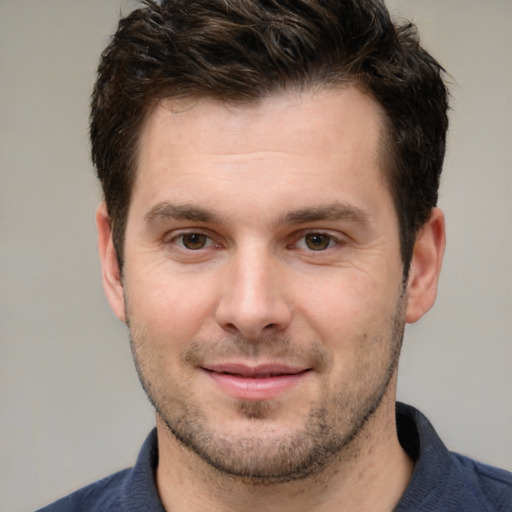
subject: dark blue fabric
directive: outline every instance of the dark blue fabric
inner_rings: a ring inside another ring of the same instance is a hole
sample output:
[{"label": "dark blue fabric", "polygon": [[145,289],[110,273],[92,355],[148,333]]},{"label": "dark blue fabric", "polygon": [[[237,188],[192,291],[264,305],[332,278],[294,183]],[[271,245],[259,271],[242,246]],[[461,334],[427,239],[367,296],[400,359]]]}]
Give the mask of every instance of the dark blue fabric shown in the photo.
[{"label": "dark blue fabric", "polygon": [[[512,473],[479,463],[466,457],[448,451],[425,416],[412,407],[397,403],[397,425],[400,442],[415,462],[414,472],[406,491],[394,512],[512,512]],[[84,488],[38,511],[44,512],[164,512],[154,481],[154,473],[158,463],[158,455],[156,430],[153,430],[145,441],[134,467],[117,473]]]},{"label": "dark blue fabric", "polygon": [[155,483],[154,475],[158,462],[158,454],[156,429],[153,429],[143,444],[134,467],[114,474],[87,486],[73,493],[42,509],[39,512],[165,512],[159,498]]},{"label": "dark blue fabric", "polygon": [[426,512],[512,512],[512,473],[480,463],[458,454],[448,451],[425,416],[412,407],[397,403],[397,425],[400,442],[404,448],[415,461],[415,468],[407,489],[394,512],[418,511]]}]

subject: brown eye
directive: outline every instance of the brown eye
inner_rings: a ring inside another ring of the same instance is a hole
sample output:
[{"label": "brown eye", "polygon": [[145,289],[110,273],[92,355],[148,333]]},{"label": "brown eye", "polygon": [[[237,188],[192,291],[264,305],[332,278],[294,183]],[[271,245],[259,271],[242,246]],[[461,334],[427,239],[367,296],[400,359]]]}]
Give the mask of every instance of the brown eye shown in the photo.
[{"label": "brown eye", "polygon": [[325,234],[319,233],[310,233],[305,236],[305,243],[308,249],[315,251],[319,251],[324,250],[330,247],[332,241],[331,237]]},{"label": "brown eye", "polygon": [[182,245],[187,249],[192,250],[198,250],[203,248],[206,246],[208,238],[206,235],[199,233],[188,233],[190,234],[185,234],[180,237]]}]

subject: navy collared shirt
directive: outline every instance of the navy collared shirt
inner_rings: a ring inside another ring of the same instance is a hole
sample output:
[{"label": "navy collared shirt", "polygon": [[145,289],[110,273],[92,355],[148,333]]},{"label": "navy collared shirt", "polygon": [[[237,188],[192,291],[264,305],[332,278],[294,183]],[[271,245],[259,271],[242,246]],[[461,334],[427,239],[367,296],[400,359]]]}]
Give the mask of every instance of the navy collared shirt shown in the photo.
[{"label": "navy collared shirt", "polygon": [[[411,406],[397,403],[397,426],[400,442],[415,464],[414,472],[407,488],[394,512],[512,512],[512,473],[486,465],[447,450],[427,418]],[[158,462],[156,429],[150,433],[142,447],[134,467],[121,471],[88,486],[38,511],[43,512],[165,512],[158,495],[155,482],[155,472]]]}]

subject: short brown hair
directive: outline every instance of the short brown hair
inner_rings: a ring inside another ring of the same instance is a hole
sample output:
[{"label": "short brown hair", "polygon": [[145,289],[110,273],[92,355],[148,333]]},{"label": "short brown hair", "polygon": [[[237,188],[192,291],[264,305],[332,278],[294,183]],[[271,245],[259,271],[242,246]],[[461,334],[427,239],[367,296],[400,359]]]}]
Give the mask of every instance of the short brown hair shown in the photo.
[{"label": "short brown hair", "polygon": [[208,97],[231,102],[250,102],[288,88],[328,87],[340,84],[355,84],[370,94],[382,106],[387,130],[384,168],[399,220],[401,248],[405,273],[408,269],[417,231],[428,220],[431,210],[437,203],[439,180],[444,157],[447,126],[448,92],[442,77],[444,70],[420,45],[415,26],[410,23],[395,25],[381,0],[164,0],[160,2],[145,0],[141,7],[119,21],[118,29],[102,56],[93,93],[90,130],[93,160],[102,186],[112,229],[114,243],[121,267],[127,217],[136,170],[138,141],[144,121],[159,101],[171,97]]}]

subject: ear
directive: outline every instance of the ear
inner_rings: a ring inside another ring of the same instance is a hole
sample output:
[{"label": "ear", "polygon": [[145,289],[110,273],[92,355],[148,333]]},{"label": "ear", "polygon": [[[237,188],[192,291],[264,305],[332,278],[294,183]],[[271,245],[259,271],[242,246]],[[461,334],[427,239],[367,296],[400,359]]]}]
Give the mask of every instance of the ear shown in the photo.
[{"label": "ear", "polygon": [[105,203],[103,201],[98,207],[96,213],[96,220],[98,239],[98,246],[102,270],[102,281],[104,290],[108,301],[112,309],[121,322],[126,323],[126,318],[122,279],[115,248],[113,243],[110,222]]},{"label": "ear", "polygon": [[446,243],[445,223],[444,216],[441,210],[437,208],[433,208],[429,219],[418,233],[415,242],[408,279],[407,295],[408,299],[406,317],[408,323],[417,322],[433,305],[436,298],[438,282]]}]

